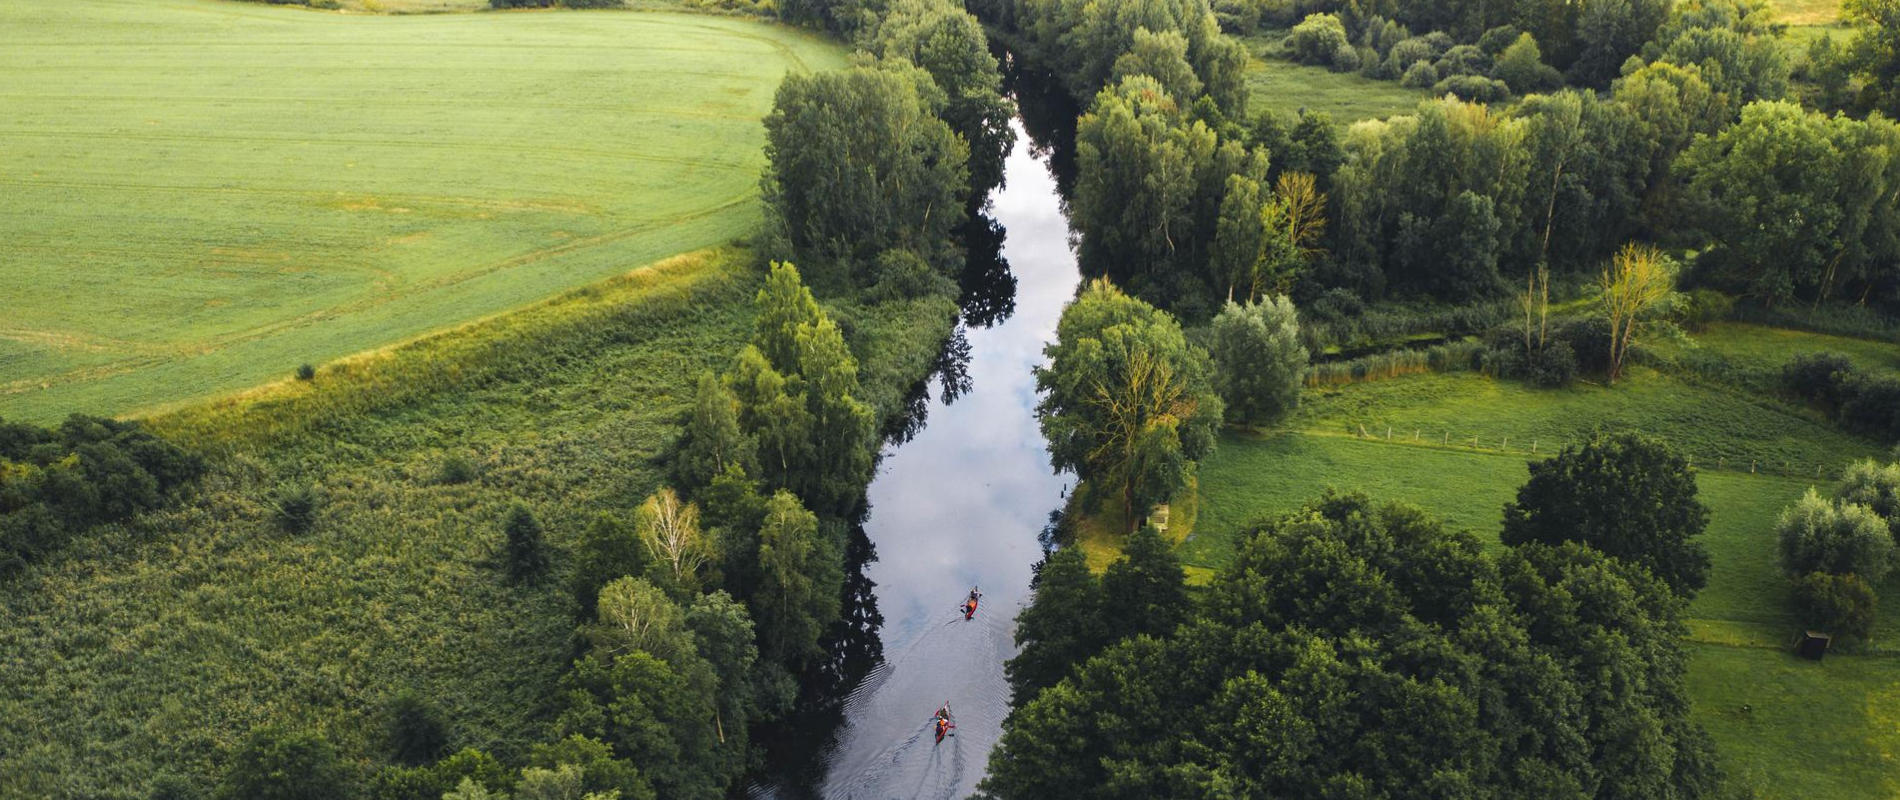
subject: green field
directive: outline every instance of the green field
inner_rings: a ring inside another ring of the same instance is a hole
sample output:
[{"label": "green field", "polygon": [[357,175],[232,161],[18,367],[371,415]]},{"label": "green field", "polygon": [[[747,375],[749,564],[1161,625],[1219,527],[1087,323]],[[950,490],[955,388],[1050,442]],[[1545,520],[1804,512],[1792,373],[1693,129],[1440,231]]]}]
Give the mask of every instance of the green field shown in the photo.
[{"label": "green field", "polygon": [[[749,252],[718,250],[693,253],[453,332],[345,362],[309,383],[278,384],[226,402],[199,405],[153,420],[158,431],[204,450],[225,452],[187,506],[147,516],[134,525],[95,529],[0,594],[0,798],[137,798],[160,767],[209,782],[223,753],[255,725],[277,723],[321,731],[352,765],[367,770],[384,763],[378,713],[392,693],[413,688],[447,711],[457,747],[474,745],[516,762],[545,735],[557,680],[568,664],[573,628],[565,550],[597,512],[623,514],[663,481],[658,457],[677,435],[700,370],[724,368],[751,332],[752,298],[761,280]],[[933,298],[868,307],[828,302],[831,315],[850,324],[866,398],[888,414],[931,362],[950,323],[951,301]],[[535,511],[555,552],[554,574],[531,587],[511,584],[492,563],[504,511],[518,500]],[[313,530],[286,536],[271,522],[270,495],[285,482],[313,484],[324,499]],[[447,486],[434,477],[451,454],[478,465],[475,482]]]},{"label": "green field", "polygon": [[734,239],[755,228],[764,116],[783,73],[840,66],[844,49],[805,32],[744,20],[656,13],[560,13],[363,16],[210,0],[74,1],[0,4],[0,255],[0,417],[46,421],[74,412],[143,412],[284,377],[303,362],[319,363],[503,311],[662,257]]},{"label": "green field", "polygon": [[[1229,433],[1198,470],[1199,520],[1178,553],[1191,568],[1218,569],[1231,561],[1240,531],[1253,520],[1290,510],[1330,487],[1419,505],[1456,527],[1495,543],[1504,505],[1527,478],[1526,464],[1599,426],[1643,429],[1697,457],[1702,500],[1713,511],[1705,539],[1714,562],[1710,582],[1689,607],[1692,663],[1689,680],[1697,717],[1716,737],[1735,787],[1763,798],[1882,798],[1900,793],[1900,662],[1900,625],[1887,620],[1863,655],[1836,654],[1820,665],[1798,660],[1785,647],[1796,626],[1776,560],[1772,529],[1775,516],[1812,484],[1815,464],[1830,474],[1853,458],[1885,455],[1882,447],[1839,432],[1805,411],[1726,389],[1691,385],[1652,370],[1640,370],[1613,389],[1584,384],[1561,392],[1536,390],[1470,373],[1413,376],[1309,392],[1286,433]],[[1697,339],[1700,346],[1747,365],[1779,363],[1799,349],[1837,349],[1872,368],[1892,368],[1892,345],[1737,325],[1721,325]],[[1879,588],[1886,597],[1900,596],[1900,577]],[[1796,464],[1793,476],[1777,475],[1784,460]],[[1761,474],[1748,473],[1750,459],[1760,461]]]},{"label": "green field", "polygon": [[1365,119],[1379,119],[1415,111],[1420,102],[1432,97],[1428,91],[1403,87],[1396,82],[1374,80],[1353,72],[1335,72],[1323,67],[1301,65],[1282,57],[1280,43],[1286,32],[1269,30],[1242,39],[1250,55],[1245,78],[1249,93],[1250,114],[1270,109],[1283,114],[1293,114],[1302,109],[1328,112],[1341,126]]},{"label": "green field", "polygon": [[[1900,347],[1892,343],[1740,323],[1725,322],[1713,324],[1707,331],[1696,334],[1692,340],[1695,348],[1718,355],[1738,365],[1753,369],[1777,372],[1797,353],[1830,351],[1846,355],[1861,369],[1876,373],[1900,374]],[[1681,353],[1685,348],[1664,345],[1660,350],[1667,353]]]}]

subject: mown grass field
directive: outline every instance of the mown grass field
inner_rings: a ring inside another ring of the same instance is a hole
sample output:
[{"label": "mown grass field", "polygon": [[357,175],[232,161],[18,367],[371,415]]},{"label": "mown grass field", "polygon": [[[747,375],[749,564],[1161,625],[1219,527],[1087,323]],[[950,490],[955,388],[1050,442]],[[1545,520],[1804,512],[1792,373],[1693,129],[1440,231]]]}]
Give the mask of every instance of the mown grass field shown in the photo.
[{"label": "mown grass field", "polygon": [[764,116],[783,73],[838,67],[844,49],[805,32],[745,20],[658,13],[513,13],[373,17],[210,0],[75,1],[0,4],[0,258],[0,417],[45,421],[76,411],[111,414],[149,410],[251,386],[293,370],[507,310],[668,255],[720,243],[749,232],[757,222]]},{"label": "mown grass field", "polygon": [[[699,371],[724,368],[751,331],[751,300],[761,280],[744,250],[696,251],[504,316],[334,365],[309,383],[287,382],[156,418],[157,429],[221,457],[202,489],[183,507],[122,527],[97,530],[0,592],[0,797],[136,798],[161,766],[209,782],[224,751],[258,723],[319,729],[364,771],[383,763],[379,711],[393,693],[412,687],[447,710],[456,743],[513,758],[544,736],[556,680],[568,664],[573,626],[565,551],[596,513],[626,514],[664,480],[657,460],[677,435]],[[937,298],[876,306],[827,303],[833,316],[850,321],[867,397],[888,414],[926,370],[951,322],[953,303]],[[525,502],[543,523],[556,558],[552,575],[532,586],[511,584],[492,563],[505,508]],[[311,483],[323,498],[315,528],[299,537],[281,533],[271,520],[271,492],[284,483]],[[470,484],[444,484],[435,477],[452,454],[472,460],[479,476]]]},{"label": "mown grass field", "polygon": [[[1283,433],[1230,433],[1198,470],[1199,508],[1194,534],[1178,550],[1190,568],[1218,569],[1231,561],[1241,529],[1255,519],[1291,510],[1330,487],[1419,505],[1447,522],[1495,543],[1504,505],[1527,478],[1530,439],[1539,439],[1539,458],[1597,426],[1643,429],[1698,457],[1701,498],[1713,511],[1705,539],[1714,561],[1710,584],[1689,607],[1692,661],[1689,681],[1697,718],[1715,735],[1735,786],[1761,798],[1885,798],[1900,793],[1900,669],[1892,657],[1900,646],[1900,625],[1888,619],[1865,655],[1836,654],[1818,666],[1792,656],[1786,645],[1796,626],[1775,557],[1773,519],[1815,481],[1813,464],[1830,472],[1854,458],[1885,455],[1883,448],[1837,431],[1801,410],[1645,370],[1613,389],[1586,385],[1564,391],[1540,391],[1474,374],[1423,375],[1307,392],[1305,405]],[[1827,344],[1865,359],[1892,358],[1891,346],[1723,325],[1700,341],[1737,359],[1768,358],[1789,340]],[[1809,465],[1794,476],[1747,472],[1747,459]],[[1885,597],[1900,597],[1900,578],[1879,588]]]}]

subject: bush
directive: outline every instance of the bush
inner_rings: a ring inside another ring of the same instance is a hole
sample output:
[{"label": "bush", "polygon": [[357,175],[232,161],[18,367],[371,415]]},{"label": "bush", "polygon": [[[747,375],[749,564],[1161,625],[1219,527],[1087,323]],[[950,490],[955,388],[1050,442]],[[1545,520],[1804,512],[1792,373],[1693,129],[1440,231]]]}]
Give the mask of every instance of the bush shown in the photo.
[{"label": "bush", "polygon": [[1429,88],[1438,82],[1439,76],[1438,70],[1429,62],[1419,61],[1406,70],[1400,82],[1405,87],[1422,89]]},{"label": "bush", "polygon": [[520,581],[533,580],[548,566],[548,558],[543,547],[543,533],[541,525],[529,509],[517,502],[509,508],[503,524],[505,537],[503,559],[511,578]]},{"label": "bush", "polygon": [[1866,506],[1877,515],[1886,520],[1898,544],[1900,544],[1900,464],[1893,463],[1882,465],[1871,459],[1865,459],[1849,466],[1835,490],[1835,497],[1843,502]]},{"label": "bush", "polygon": [[1893,566],[1895,543],[1885,521],[1865,506],[1824,499],[1811,488],[1802,499],[1782,513],[1777,524],[1782,569],[1792,577],[1815,572],[1858,575],[1872,583],[1881,581]]},{"label": "bush", "polygon": [[1782,372],[1782,382],[1787,389],[1803,399],[1819,403],[1830,409],[1837,408],[1842,401],[1845,387],[1855,372],[1855,367],[1846,355],[1833,352],[1810,352],[1797,354],[1784,365]]},{"label": "bush", "polygon": [[439,709],[417,693],[405,691],[392,699],[385,711],[385,733],[391,758],[400,763],[416,766],[432,763],[449,752],[449,735],[448,726]]},{"label": "bush", "polygon": [[911,250],[894,248],[881,253],[876,260],[873,271],[865,282],[871,286],[865,295],[871,302],[886,302],[914,298],[936,293],[948,293],[955,290],[954,283],[933,268],[920,256]]},{"label": "bush", "polygon": [[1331,68],[1337,72],[1355,72],[1361,67],[1361,55],[1358,49],[1353,47],[1349,44],[1342,43],[1331,59]]},{"label": "bush", "polygon": [[1479,38],[1476,45],[1483,52],[1494,57],[1499,55],[1519,38],[1520,31],[1515,26],[1507,24],[1487,30]]},{"label": "bush", "polygon": [[278,728],[266,727],[252,732],[234,755],[216,794],[217,800],[332,800],[354,796],[354,786],[350,774],[327,741],[314,733],[290,733]]},{"label": "bush", "polygon": [[309,382],[315,378],[316,370],[312,364],[304,363],[297,368],[296,373],[297,380]]},{"label": "bush", "polygon": [[1676,322],[1690,332],[1700,332],[1706,330],[1711,324],[1728,318],[1734,309],[1734,299],[1726,294],[1710,289],[1696,289],[1683,295],[1676,309]]},{"label": "bush", "polygon": [[273,500],[275,522],[282,531],[292,534],[303,534],[314,526],[320,501],[319,495],[310,484],[285,484],[278,487]]},{"label": "bush", "polygon": [[1502,81],[1473,75],[1456,75],[1439,81],[1433,88],[1434,93],[1440,95],[1449,95],[1472,103],[1498,103],[1511,97],[1511,90]]},{"label": "bush", "polygon": [[1351,49],[1343,24],[1336,14],[1311,14],[1291,30],[1285,45],[1295,61],[1305,64],[1330,64],[1342,48]]},{"label": "bush", "polygon": [[460,454],[451,454],[444,458],[439,467],[436,477],[436,483],[450,485],[468,483],[476,478],[476,468],[473,462],[465,456]]},{"label": "bush", "polygon": [[[1434,64],[1437,74],[1444,76],[1459,75],[1463,74],[1489,76],[1493,66],[1492,58],[1482,50],[1472,45],[1460,45],[1451,48]],[[1435,80],[1421,86],[1430,86]]]},{"label": "bush", "polygon": [[204,800],[206,793],[198,784],[182,776],[172,773],[163,773],[153,780],[145,796],[147,800]]},{"label": "bush", "polygon": [[1892,440],[1900,437],[1900,379],[1857,375],[1843,386],[1839,416],[1842,426],[1849,430],[1875,439]]},{"label": "bush", "polygon": [[1257,303],[1240,304],[1229,302],[1214,320],[1211,352],[1215,365],[1216,384],[1231,418],[1238,422],[1259,425],[1276,423],[1297,407],[1309,353],[1300,343],[1297,311],[1285,296],[1274,296]]},{"label": "bush", "polygon": [[1482,369],[1493,376],[1523,380],[1533,385],[1546,388],[1555,388],[1569,385],[1575,381],[1579,371],[1579,361],[1576,350],[1558,327],[1546,340],[1543,347],[1534,351],[1527,350],[1522,331],[1514,328],[1495,328],[1487,338],[1486,348],[1480,357]]},{"label": "bush", "polygon": [[1327,290],[1305,306],[1305,314],[1309,319],[1325,322],[1332,322],[1360,317],[1366,312],[1365,302],[1355,293],[1347,289],[1333,288]]},{"label": "bush", "polygon": [[1836,642],[1856,643],[1865,641],[1871,633],[1877,616],[1877,595],[1864,579],[1854,574],[1836,575],[1823,572],[1813,572],[1795,580],[1791,588],[1797,616],[1805,628],[1829,633]]}]

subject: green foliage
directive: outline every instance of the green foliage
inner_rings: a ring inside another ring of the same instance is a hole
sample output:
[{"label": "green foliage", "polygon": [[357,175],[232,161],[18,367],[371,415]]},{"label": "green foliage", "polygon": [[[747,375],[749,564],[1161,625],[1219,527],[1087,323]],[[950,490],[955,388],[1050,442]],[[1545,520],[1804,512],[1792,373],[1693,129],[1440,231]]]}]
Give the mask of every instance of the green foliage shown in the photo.
[{"label": "green foliage", "polygon": [[313,381],[316,375],[316,370],[314,366],[308,363],[299,366],[296,371],[296,378],[301,381]]},{"label": "green foliage", "polygon": [[[1241,45],[1222,34],[1212,8],[1202,0],[1016,0],[1014,20],[1025,47],[1024,55],[1051,70],[1075,100],[1086,102],[1112,81],[1117,60],[1134,49],[1139,30],[1146,29],[1150,36],[1178,35],[1186,39],[1186,59],[1205,92],[1229,118],[1245,118],[1247,98],[1242,81],[1248,58]],[[1193,104],[1194,97],[1178,97],[1173,99],[1183,107]]]},{"label": "green foliage", "polygon": [[601,741],[578,735],[572,735],[558,741],[537,745],[529,757],[530,767],[545,770],[578,769],[581,791],[604,793],[619,792],[618,800],[653,800],[655,794],[651,784],[634,764],[614,757],[613,749]]},{"label": "green foliage", "polygon": [[1826,300],[1836,288],[1861,288],[1894,279],[1893,265],[1900,254],[1900,239],[1892,235],[1900,210],[1887,199],[1900,184],[1900,126],[1878,117],[1863,121],[1842,117],[1828,118],[1786,102],[1753,103],[1742,110],[1741,121],[1716,136],[1697,140],[1676,163],[1702,226],[1721,249],[1715,257],[1735,282],[1774,302],[1800,297]]},{"label": "green foliage", "polygon": [[549,560],[543,544],[543,531],[540,522],[526,506],[516,502],[508,510],[501,526],[504,538],[500,559],[504,568],[512,579],[525,582],[534,580],[548,568]]},{"label": "green foliage", "polygon": [[574,597],[581,619],[592,619],[596,613],[596,603],[602,589],[609,583],[620,577],[645,577],[653,564],[647,550],[635,535],[631,527],[614,515],[603,510],[584,529],[575,547],[573,576],[571,582]]},{"label": "green foliage", "polygon": [[[10,325],[59,335],[7,340],[0,383],[33,389],[7,393],[0,415],[52,425],[75,408],[108,415],[150,412],[290,378],[301,362],[324,366],[314,388],[363,365],[344,358],[499,314],[676,254],[727,242],[754,233],[764,130],[758,126],[781,74],[841,67],[849,48],[780,25],[700,14],[439,14],[398,16],[306,14],[233,2],[207,14],[201,0],[158,0],[131,5],[89,2],[0,9],[0,52],[40,52],[46,69],[124,101],[70,104],[17,68],[0,77],[16,126],[0,136],[9,175],[33,162],[39,184],[14,187],[0,206],[0,241],[14,243],[0,281]],[[110,55],[97,49],[102,30],[136,31],[193,55],[182,60],[151,51]],[[50,257],[35,241],[94,241],[97,253],[79,261]],[[101,181],[84,154],[99,146],[124,155],[117,180]],[[376,0],[391,10],[485,7],[484,0]],[[546,103],[530,126],[549,135],[530,142],[520,117],[495,111]],[[359,57],[376,68],[327,70],[312,65]],[[680,52],[652,44],[670,41],[695,53],[693,70],[680,71]],[[291,51],[308,52],[310,68],[277,68]],[[145,81],[168,73],[162,100]],[[64,130],[96,131],[103,139],[60,136]],[[637,124],[614,105],[640,105]],[[156,139],[148,119],[170,120]],[[603,39],[629,46],[595,50]]]},{"label": "green foliage", "polygon": [[1190,618],[1191,610],[1186,589],[1184,572],[1170,545],[1152,525],[1144,525],[1129,536],[1123,548],[1124,556],[1109,565],[1101,580],[1102,629],[1106,632],[1105,642],[1114,642],[1137,636],[1165,637]]},{"label": "green foliage", "polygon": [[1885,521],[1865,506],[1824,498],[1811,489],[1797,503],[1784,511],[1776,524],[1782,569],[1790,576],[1802,576],[1815,571],[1838,575],[1855,574],[1872,584],[1881,581],[1895,564],[1895,541]]},{"label": "green foliage", "polygon": [[91,526],[119,522],[165,504],[198,480],[206,467],[202,459],[150,433],[142,423],[74,415],[52,430],[25,423],[0,423],[0,579],[47,557]]},{"label": "green foliage", "polygon": [[672,661],[638,650],[607,659],[601,653],[578,660],[563,681],[563,711],[557,726],[567,736],[582,735],[609,745],[618,758],[637,766],[642,776],[652,783],[654,796],[692,800],[719,800],[743,763],[743,736],[719,742],[719,727],[714,717],[716,677],[704,660],[690,652],[678,654]]},{"label": "green foliage", "polygon": [[1468,535],[1449,533],[1414,508],[1375,505],[1361,496],[1328,496],[1296,514],[1262,525],[1235,565],[1218,576],[1195,620],[1163,638],[1137,637],[1111,647],[1011,714],[983,788],[994,797],[1199,796],[1215,791],[1245,796],[1412,796],[1431,786],[1459,796],[1713,797],[1716,767],[1706,736],[1686,718],[1679,600],[1642,572],[1583,548],[1533,546],[1489,559]]},{"label": "green foliage", "polygon": [[1298,314],[1289,298],[1276,295],[1261,302],[1242,305],[1230,302],[1214,320],[1211,354],[1215,368],[1215,381],[1225,405],[1228,418],[1244,424],[1268,425],[1277,423],[1297,407],[1308,361],[1308,351],[1301,345]]},{"label": "green foliage", "polygon": [[939,115],[969,145],[970,198],[982,198],[1003,181],[1003,162],[1014,143],[1014,132],[1009,123],[1015,106],[1001,95],[1001,79],[998,63],[990,51],[986,34],[977,19],[958,4],[929,0],[895,0],[886,11],[871,42],[871,50],[884,58],[903,58],[925,70],[949,98]]},{"label": "green foliage", "polygon": [[1887,521],[1896,539],[1900,541],[1900,463],[1881,464],[1873,459],[1865,459],[1849,465],[1836,487],[1834,496],[1843,502],[1864,506]]},{"label": "green foliage", "polygon": [[1187,58],[1188,43],[1186,37],[1177,31],[1152,32],[1145,28],[1136,28],[1129,50],[1116,59],[1110,77],[1110,83],[1119,83],[1127,77],[1144,75],[1154,79],[1166,94],[1181,104],[1202,96],[1202,86]]},{"label": "green foliage", "polygon": [[1312,14],[1291,29],[1286,45],[1296,61],[1306,64],[1321,65],[1333,65],[1337,53],[1348,46],[1348,38],[1344,27],[1336,14]]},{"label": "green foliage", "polygon": [[1026,705],[1040,692],[1054,685],[1074,667],[1106,645],[1103,597],[1100,584],[1090,571],[1082,548],[1069,545],[1049,554],[1038,571],[1033,601],[1018,615],[1014,637],[1020,652],[1005,665],[1017,708]]},{"label": "green foliage", "polygon": [[1036,409],[1056,469],[1072,470],[1098,492],[1113,492],[1131,525],[1153,505],[1167,500],[1185,481],[1187,464],[1210,451],[1222,417],[1222,403],[1212,385],[1212,371],[1206,352],[1188,344],[1173,317],[1119,291],[1105,280],[1096,280],[1063,313],[1054,343],[1044,348],[1050,365],[1036,368],[1038,390],[1044,394]]},{"label": "green foliage", "polygon": [[1502,541],[1506,544],[1577,542],[1645,569],[1684,597],[1692,597],[1707,585],[1711,559],[1700,537],[1709,520],[1709,509],[1698,500],[1694,469],[1661,441],[1633,433],[1598,436],[1579,446],[1566,446],[1556,457],[1530,465],[1530,479],[1518,492],[1517,499],[1505,506]]},{"label": "green foliage", "polygon": [[478,475],[478,471],[474,463],[465,455],[458,453],[453,453],[443,458],[436,474],[436,482],[441,484],[448,485],[464,484],[475,480]]},{"label": "green foliage", "polygon": [[279,530],[294,535],[308,532],[315,524],[322,502],[322,497],[314,486],[308,483],[297,482],[280,485],[273,496],[274,521]]},{"label": "green foliage", "polygon": [[759,585],[751,605],[758,628],[762,654],[777,664],[803,664],[821,655],[818,644],[825,627],[837,617],[843,583],[842,548],[820,525],[817,516],[806,510],[795,495],[781,489],[767,502],[759,540],[758,559],[760,570]]},{"label": "green foliage", "polygon": [[1853,644],[1864,642],[1872,632],[1877,615],[1877,596],[1866,581],[1854,574],[1837,575],[1824,572],[1813,572],[1796,579],[1791,591],[1799,620],[1808,629],[1829,633],[1838,643]]},{"label": "green foliage", "polygon": [[274,726],[253,730],[231,755],[229,764],[215,794],[216,800],[330,800],[351,796],[355,789],[355,780],[328,741],[316,733],[288,731]]},{"label": "green foliage", "polygon": [[1848,58],[1856,70],[1867,82],[1863,92],[1862,105],[1876,108],[1892,119],[1900,119],[1900,3],[1893,0],[1846,0],[1842,5],[1843,17],[1856,26],[1857,33],[1847,48]]},{"label": "green foliage", "polygon": [[1555,69],[1544,63],[1541,51],[1534,36],[1527,32],[1519,35],[1516,40],[1499,54],[1492,76],[1504,82],[1513,93],[1526,94],[1551,88],[1562,80]]},{"label": "green foliage", "polygon": [[969,147],[936,113],[940,110],[925,101],[916,82],[900,69],[861,65],[847,70],[790,76],[779,86],[772,113],[765,118],[767,167],[761,182],[774,228],[821,284],[867,286],[878,282],[873,270],[878,255],[892,248],[910,249],[945,273],[961,264],[953,231],[963,222],[969,190]]},{"label": "green foliage", "polygon": [[431,763],[447,754],[451,743],[449,725],[442,713],[428,698],[412,691],[399,693],[389,701],[383,712],[385,733],[391,757],[399,763],[415,766]]}]

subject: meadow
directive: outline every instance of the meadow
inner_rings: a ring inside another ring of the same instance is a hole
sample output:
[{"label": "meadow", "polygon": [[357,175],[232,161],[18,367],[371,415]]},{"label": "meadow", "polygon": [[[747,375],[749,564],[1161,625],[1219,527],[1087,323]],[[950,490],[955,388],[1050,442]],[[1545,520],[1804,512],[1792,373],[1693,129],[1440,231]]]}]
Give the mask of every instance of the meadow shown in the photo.
[{"label": "meadow", "polygon": [[288,375],[302,363],[316,364],[499,313],[670,255],[750,234],[758,222],[764,117],[782,74],[840,66],[845,49],[807,32],[741,19],[659,13],[544,13],[366,16],[210,0],[76,1],[0,5],[0,100],[10,112],[0,128],[0,234],[0,417],[46,422],[73,413],[148,413]]},{"label": "meadow", "polygon": [[[1715,736],[1735,787],[1758,797],[1888,797],[1900,791],[1893,760],[1900,755],[1900,686],[1899,631],[1888,621],[1861,654],[1835,654],[1819,665],[1797,659],[1786,646],[1796,627],[1775,555],[1773,519],[1811,485],[1826,485],[1847,460],[1886,454],[1873,444],[1841,433],[1802,409],[1720,388],[1692,385],[1655,371],[1641,370],[1614,388],[1588,385],[1557,391],[1537,390],[1471,373],[1411,376],[1310,392],[1285,432],[1230,432],[1198,470],[1197,524],[1177,550],[1189,570],[1206,574],[1230,562],[1244,526],[1257,519],[1291,510],[1329,488],[1365,491],[1375,498],[1416,504],[1456,527],[1495,544],[1505,505],[1528,476],[1526,464],[1599,427],[1643,429],[1698,457],[1700,496],[1713,513],[1704,537],[1713,561],[1710,582],[1689,607],[1690,687],[1697,719]],[[1831,344],[1867,360],[1892,359],[1891,345],[1723,325],[1697,341],[1738,359],[1765,358],[1789,342]],[[1771,474],[1783,459],[1808,466],[1794,475]],[[1900,590],[1900,579],[1890,579],[1879,591],[1890,597]],[[1749,459],[1760,461],[1762,472],[1748,472]]]},{"label": "meadow", "polygon": [[[686,254],[497,318],[339,363],[308,382],[284,382],[152,420],[163,434],[222,456],[191,502],[129,525],[98,529],[8,586],[0,605],[0,797],[136,797],[162,767],[204,781],[216,775],[221,755],[256,724],[285,723],[322,731],[354,765],[381,764],[380,711],[393,693],[414,689],[447,711],[457,747],[474,746],[514,760],[545,735],[556,684],[572,653],[573,611],[564,552],[597,513],[625,514],[664,481],[660,458],[678,435],[699,372],[724,367],[751,332],[751,300],[761,280],[749,251],[718,249]],[[828,303],[833,317],[850,322],[868,397],[888,415],[927,368],[955,310],[947,299],[932,298],[873,306]],[[533,585],[511,584],[494,564],[504,511],[518,501],[536,513],[556,554],[553,574]],[[313,530],[293,536],[276,528],[270,509],[279,486],[311,484],[322,499]],[[438,477],[451,457],[474,464],[475,480],[453,484]]]},{"label": "meadow", "polygon": [[1321,67],[1303,65],[1260,52],[1256,36],[1248,40],[1251,55],[1245,75],[1252,113],[1269,108],[1287,116],[1303,110],[1328,112],[1342,126],[1366,119],[1379,119],[1415,111],[1419,103],[1431,97],[1428,91],[1403,87],[1394,81],[1377,81],[1353,72],[1340,73]]}]

